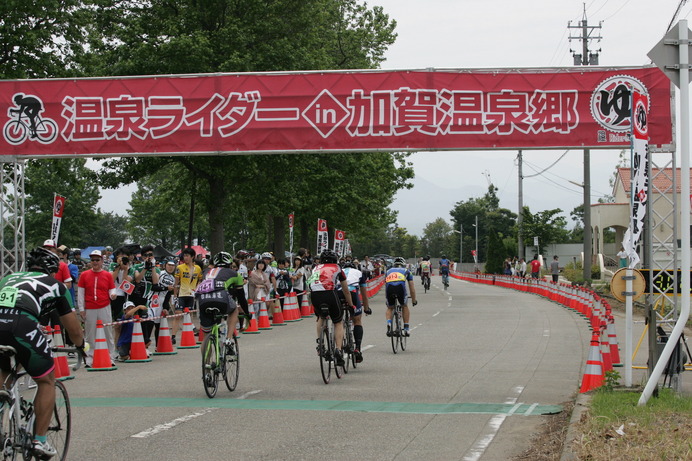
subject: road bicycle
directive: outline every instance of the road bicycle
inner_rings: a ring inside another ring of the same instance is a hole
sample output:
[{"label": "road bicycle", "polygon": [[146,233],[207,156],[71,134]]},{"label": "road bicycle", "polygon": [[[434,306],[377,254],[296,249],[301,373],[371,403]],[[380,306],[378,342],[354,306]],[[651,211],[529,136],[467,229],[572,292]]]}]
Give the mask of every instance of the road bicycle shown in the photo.
[{"label": "road bicycle", "polygon": [[[21,453],[22,459],[27,460],[39,459],[33,452],[34,426],[35,416],[32,389],[36,389],[36,384],[16,360],[16,349],[11,346],[0,346],[0,356],[10,359],[10,371],[3,383],[0,393],[0,446],[3,460],[16,460]],[[68,393],[62,381],[55,380],[55,387],[56,398],[47,434],[47,440],[55,449],[58,454],[51,459],[62,461],[66,459],[70,443],[71,429],[71,408]],[[52,352],[69,353],[78,353],[78,361],[72,368],[73,372],[79,369],[85,359],[82,349],[65,347],[51,347]]]},{"label": "road bicycle", "polygon": [[441,273],[441,276],[445,291],[449,286],[449,273]]},{"label": "road bicycle", "polygon": [[407,337],[405,334],[403,326],[403,305],[397,301],[392,313],[391,334],[390,333],[392,349],[395,355],[400,347],[401,351],[405,351],[407,343]]},{"label": "road bicycle", "polygon": [[352,309],[343,301],[342,304],[344,310],[343,321],[342,319],[343,324],[344,334],[342,344],[342,351],[345,363],[343,369],[345,373],[348,373],[349,363],[353,366],[354,370],[357,366],[355,352],[356,347],[353,329],[354,329],[353,316],[352,318],[353,313]]},{"label": "road bicycle", "polygon": [[38,114],[35,118],[35,129],[32,130],[30,118],[26,115],[17,113],[14,119],[8,121],[4,126],[3,133],[6,140],[12,144],[21,144],[29,136],[38,140],[42,143],[50,143],[57,137],[58,129],[56,122],[49,118],[41,118]]},{"label": "road bicycle", "polygon": [[422,281],[422,283],[424,287],[424,291],[426,294],[429,289],[430,291],[430,284],[431,282],[429,273],[423,273],[422,277],[421,275]]},{"label": "road bicycle", "polygon": [[334,356],[335,346],[334,325],[329,316],[329,306],[326,304],[320,304],[318,308],[323,322],[322,329],[318,342],[317,348],[320,362],[320,367],[323,380],[325,384],[329,384],[332,368],[338,378],[341,379],[343,367],[337,365]]},{"label": "road bicycle", "polygon": [[234,331],[229,339],[222,344],[221,339],[224,335],[220,334],[222,328],[226,328],[226,314],[221,314],[219,309],[215,307],[207,307],[207,313],[213,316],[215,321],[211,328],[210,332],[206,334],[202,346],[202,377],[205,393],[210,398],[214,398],[217,392],[219,380],[222,376],[229,391],[235,391],[239,378],[239,349],[237,336]]}]

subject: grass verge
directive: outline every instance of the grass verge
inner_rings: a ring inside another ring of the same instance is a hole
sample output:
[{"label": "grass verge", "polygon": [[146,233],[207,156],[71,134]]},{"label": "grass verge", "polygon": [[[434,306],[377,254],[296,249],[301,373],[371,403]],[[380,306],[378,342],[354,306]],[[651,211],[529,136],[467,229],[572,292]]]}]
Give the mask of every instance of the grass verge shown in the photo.
[{"label": "grass verge", "polygon": [[668,389],[662,389],[657,398],[652,397],[645,406],[636,406],[641,393],[616,388],[595,391],[588,412],[584,414],[578,428],[581,435],[574,443],[573,451],[580,460],[686,460],[692,459],[692,398],[680,396]]}]

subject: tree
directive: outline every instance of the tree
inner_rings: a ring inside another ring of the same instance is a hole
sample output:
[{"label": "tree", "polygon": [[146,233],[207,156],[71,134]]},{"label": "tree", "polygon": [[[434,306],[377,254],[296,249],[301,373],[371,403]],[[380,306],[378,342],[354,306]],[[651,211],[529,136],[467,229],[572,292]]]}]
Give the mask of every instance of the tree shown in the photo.
[{"label": "tree", "polygon": [[25,217],[26,243],[29,248],[40,244],[50,236],[54,193],[67,197],[60,232],[59,243],[63,243],[72,248],[86,246],[97,242],[89,241],[90,236],[98,228],[98,216],[95,210],[100,196],[95,173],[85,166],[86,159],[75,159],[29,160],[25,168]]},{"label": "tree", "polygon": [[[93,75],[169,74],[173,73],[271,71],[324,69],[373,68],[379,65],[387,48],[395,39],[394,24],[380,7],[369,8],[353,0],[319,0],[258,2],[254,0],[214,0],[207,2],[184,0],[176,2],[152,1],[145,4],[121,0],[110,0],[97,11],[94,26],[90,31],[90,52],[81,59],[84,70]],[[343,229],[347,223],[359,230],[366,228],[367,223],[391,221],[392,214],[385,211],[395,192],[413,172],[400,162],[405,156],[376,153],[365,155],[353,170],[353,161],[336,154],[313,157],[287,155],[215,157],[175,157],[166,161],[180,163],[195,179],[200,209],[207,210],[210,248],[215,252],[224,247],[228,216],[237,212],[247,219],[247,209],[237,210],[230,205],[247,204],[252,211],[252,219],[264,223],[265,235],[264,244],[281,254],[285,243],[285,215],[295,210],[302,240],[306,238],[317,217],[325,217]],[[142,158],[138,159],[120,159],[106,162],[101,170],[103,181],[112,187],[138,180],[161,165],[158,159]],[[305,195],[289,196],[287,201],[268,200],[268,185],[245,188],[237,187],[249,178],[272,178],[272,191],[302,190]],[[334,177],[324,188],[340,192],[333,195],[326,189],[317,194],[303,186],[296,188],[296,181],[310,173],[311,181],[317,169],[321,177]],[[345,174],[353,184],[365,184],[374,188],[356,199],[342,192],[348,187],[342,182]],[[368,163],[376,164],[376,172],[387,174],[378,178],[369,177]],[[251,223],[244,218],[239,230],[246,236]],[[362,172],[369,181],[359,182],[352,174]],[[322,163],[329,164],[334,171],[323,171]],[[323,200],[315,206],[316,195]],[[365,207],[380,203],[372,210]]]},{"label": "tree", "polygon": [[87,243],[83,246],[96,245],[110,246],[116,248],[124,243],[128,240],[127,226],[128,218],[111,212],[104,213],[98,210],[97,215],[97,224],[95,229],[84,237]]},{"label": "tree", "polygon": [[423,252],[429,254],[433,257],[438,257],[448,252],[448,237],[452,230],[451,226],[442,218],[438,218],[432,222],[427,224],[423,230]]},{"label": "tree", "polygon": [[562,209],[545,210],[532,214],[528,206],[523,207],[523,224],[525,235],[532,239],[534,237],[538,237],[539,243],[539,252],[542,253],[546,246],[553,243],[557,243],[566,240],[568,232],[565,228],[566,224],[566,219],[560,215]]},{"label": "tree", "polygon": [[487,259],[485,265],[485,272],[492,274],[503,274],[503,263],[507,256],[505,249],[501,242],[500,238],[496,232],[490,232],[488,235]]},{"label": "tree", "polygon": [[94,1],[76,0],[49,1],[43,0],[3,0],[0,4],[0,22],[1,26],[0,41],[0,77],[6,79],[38,78],[75,76],[79,72],[75,64],[75,58],[81,55],[86,42],[85,29],[90,21]]},{"label": "tree", "polygon": [[[496,193],[498,189],[491,184],[483,197],[457,202],[450,212],[454,222],[453,228],[458,229],[463,226],[464,248],[473,248],[477,245],[479,254],[478,261],[484,261],[486,257],[485,250],[488,246],[488,235],[492,232],[500,233],[500,238],[516,236],[516,214],[507,209],[499,208],[499,199]],[[464,251],[462,262],[472,262],[473,258],[470,251]],[[478,225],[478,236],[479,242],[475,242],[476,228],[476,217]]]}]

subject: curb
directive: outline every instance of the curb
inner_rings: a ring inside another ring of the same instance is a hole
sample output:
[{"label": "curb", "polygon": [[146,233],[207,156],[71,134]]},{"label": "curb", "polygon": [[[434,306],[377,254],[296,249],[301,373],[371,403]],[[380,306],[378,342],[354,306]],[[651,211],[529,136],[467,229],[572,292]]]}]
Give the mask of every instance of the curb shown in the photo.
[{"label": "curb", "polygon": [[591,394],[586,393],[582,394],[581,393],[577,395],[566,435],[561,456],[559,461],[576,461],[579,459],[572,450],[572,443],[578,436],[576,426],[581,420],[582,416],[588,409],[591,398]]}]

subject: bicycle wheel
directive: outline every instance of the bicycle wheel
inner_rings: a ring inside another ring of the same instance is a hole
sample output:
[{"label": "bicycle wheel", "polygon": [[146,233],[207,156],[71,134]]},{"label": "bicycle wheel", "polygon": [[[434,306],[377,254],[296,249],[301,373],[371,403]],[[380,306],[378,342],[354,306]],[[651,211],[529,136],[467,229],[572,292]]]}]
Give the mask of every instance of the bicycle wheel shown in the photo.
[{"label": "bicycle wheel", "polygon": [[392,349],[395,355],[398,351],[398,337],[400,333],[399,326],[399,322],[398,317],[399,319],[398,308],[394,308],[392,314],[391,335],[391,339]]},{"label": "bicycle wheel", "polygon": [[26,139],[28,132],[27,126],[19,120],[9,120],[5,125],[3,130],[5,138],[9,143],[14,144],[20,144]]},{"label": "bicycle wheel", "polygon": [[[225,357],[225,364],[223,372],[223,376],[227,387],[229,391],[234,391],[237,385],[239,376],[239,349],[237,337],[233,336],[233,351],[227,350]],[[228,353],[233,352],[233,354]]]},{"label": "bicycle wheel", "polygon": [[[326,325],[322,330],[319,343],[318,344],[321,373],[325,384],[329,384],[330,380],[331,370],[331,362],[332,358],[329,343],[329,333]],[[325,318],[324,322],[328,321]]]},{"label": "bicycle wheel", "polygon": [[348,373],[349,364],[350,364],[352,354],[351,349],[350,341],[349,317],[345,312],[343,320],[343,328],[342,351],[343,357],[345,362],[343,367],[344,373]]},{"label": "bicycle wheel", "polygon": [[70,442],[71,428],[71,408],[68,393],[63,383],[57,380],[55,384],[56,400],[47,434],[47,439],[56,450],[57,454],[53,459],[64,461],[67,457]]},{"label": "bicycle wheel", "polygon": [[399,343],[401,351],[405,351],[406,349],[407,342],[407,338],[404,333],[403,323],[403,319],[402,317],[403,313],[402,311],[402,315],[398,316],[398,331],[400,332],[399,339]]},{"label": "bicycle wheel", "polygon": [[22,437],[19,434],[18,428],[19,426],[16,413],[17,409],[11,409],[9,401],[2,401],[0,409],[0,440],[2,451],[2,460],[13,460],[17,459],[17,452],[20,451]]},{"label": "bicycle wheel", "polygon": [[[329,325],[329,330],[330,348],[333,359],[332,363],[335,374],[338,379],[342,377],[343,366],[338,366],[336,360],[336,348],[335,333],[334,331],[335,327],[332,321]],[[343,357],[343,349],[342,352],[342,359]]]},{"label": "bicycle wheel", "polygon": [[52,142],[56,137],[58,133],[58,129],[57,125],[53,120],[49,119],[43,119],[37,124],[37,128],[36,135],[40,142],[46,144]]},{"label": "bicycle wheel", "polygon": [[218,363],[216,341],[216,336],[212,333],[205,336],[202,346],[203,355],[202,366],[202,376],[205,393],[210,398],[214,398],[218,389]]}]

